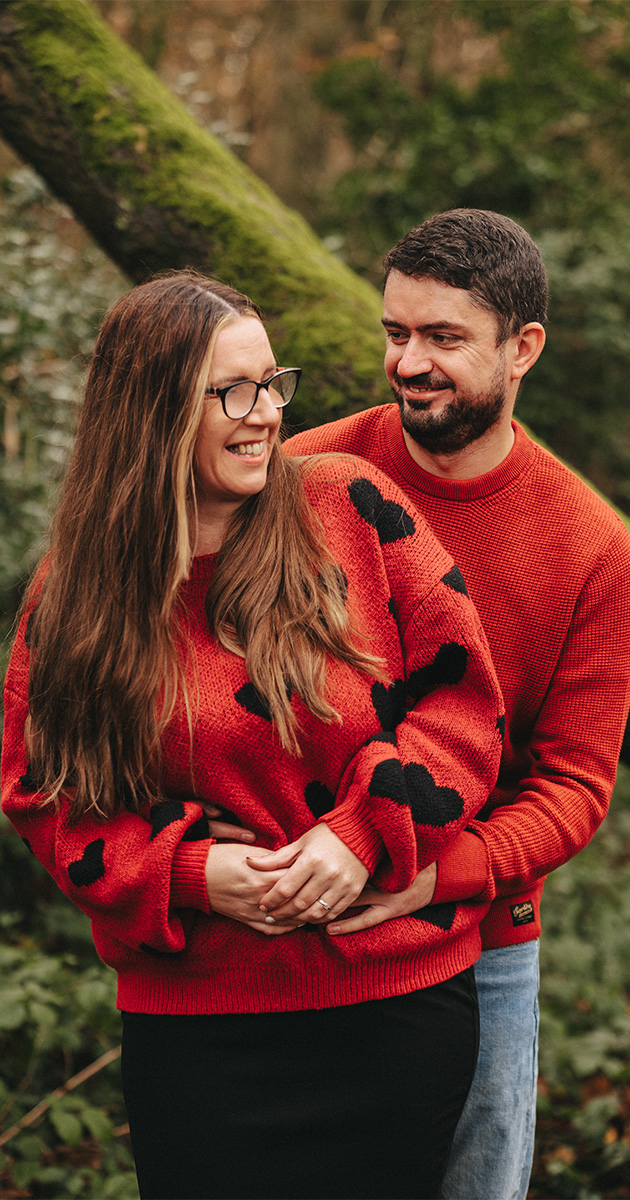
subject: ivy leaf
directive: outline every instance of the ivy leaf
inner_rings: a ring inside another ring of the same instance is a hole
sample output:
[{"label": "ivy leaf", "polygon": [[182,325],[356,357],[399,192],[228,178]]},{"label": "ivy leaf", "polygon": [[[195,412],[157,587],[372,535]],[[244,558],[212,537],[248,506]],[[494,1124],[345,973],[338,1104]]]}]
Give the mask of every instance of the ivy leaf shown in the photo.
[{"label": "ivy leaf", "polygon": [[50,1112],[50,1118],[60,1138],[65,1142],[71,1145],[76,1145],[80,1142],[82,1135],[82,1128],[81,1121],[73,1114],[64,1110],[56,1105],[52,1105]]},{"label": "ivy leaf", "polygon": [[30,1005],[30,1016],[40,1027],[51,1028],[55,1026],[57,1022],[57,1013],[53,1007],[33,1000]]},{"label": "ivy leaf", "polygon": [[21,989],[9,989],[0,992],[0,1029],[8,1031],[17,1029],[26,1021],[26,1008]]},{"label": "ivy leaf", "polygon": [[87,1128],[94,1138],[100,1141],[110,1140],[113,1132],[113,1127],[112,1123],[105,1113],[100,1109],[93,1107],[85,1107],[81,1113],[81,1118],[84,1125]]}]

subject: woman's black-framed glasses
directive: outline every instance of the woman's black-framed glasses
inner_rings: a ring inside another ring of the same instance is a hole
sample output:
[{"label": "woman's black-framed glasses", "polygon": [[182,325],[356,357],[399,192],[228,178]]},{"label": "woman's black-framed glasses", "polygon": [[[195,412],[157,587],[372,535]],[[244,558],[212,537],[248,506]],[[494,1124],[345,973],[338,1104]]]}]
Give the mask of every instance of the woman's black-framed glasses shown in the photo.
[{"label": "woman's black-framed glasses", "polygon": [[294,397],[302,371],[300,368],[288,368],[279,370],[267,379],[260,382],[249,380],[218,388],[206,388],[206,394],[219,397],[224,413],[229,419],[238,420],[249,414],[256,404],[260,390],[264,388],[268,391],[272,402],[277,409],[287,405]]}]

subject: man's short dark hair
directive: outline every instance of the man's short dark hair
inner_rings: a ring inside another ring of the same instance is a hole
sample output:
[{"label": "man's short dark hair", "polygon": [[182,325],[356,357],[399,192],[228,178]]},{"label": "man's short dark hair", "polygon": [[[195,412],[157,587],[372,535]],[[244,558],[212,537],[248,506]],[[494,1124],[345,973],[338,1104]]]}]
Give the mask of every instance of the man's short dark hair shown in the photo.
[{"label": "man's short dark hair", "polygon": [[384,261],[385,281],[392,270],[417,278],[430,277],[451,286],[469,291],[473,300],[496,316],[498,324],[497,344],[501,344],[530,321],[547,322],[548,281],[541,253],[526,231],[511,219],[495,212],[475,209],[455,209],[435,215],[413,229],[389,252]]}]

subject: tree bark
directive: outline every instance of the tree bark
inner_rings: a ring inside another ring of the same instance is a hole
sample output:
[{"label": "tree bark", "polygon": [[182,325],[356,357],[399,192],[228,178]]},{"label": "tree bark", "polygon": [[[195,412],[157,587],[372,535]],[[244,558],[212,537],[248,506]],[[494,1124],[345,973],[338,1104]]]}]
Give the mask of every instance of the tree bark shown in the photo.
[{"label": "tree bark", "polygon": [[327,251],[299,215],[288,208],[220,142],[202,129],[139,57],[113,34],[86,0],[4,0],[0,10],[0,128],[4,137],[70,207],[105,251],[136,282],[159,270],[193,266],[246,292],[261,306],[281,364],[303,366],[304,374],[292,417],[312,425],[388,398],[383,372],[379,298],[375,290]]}]

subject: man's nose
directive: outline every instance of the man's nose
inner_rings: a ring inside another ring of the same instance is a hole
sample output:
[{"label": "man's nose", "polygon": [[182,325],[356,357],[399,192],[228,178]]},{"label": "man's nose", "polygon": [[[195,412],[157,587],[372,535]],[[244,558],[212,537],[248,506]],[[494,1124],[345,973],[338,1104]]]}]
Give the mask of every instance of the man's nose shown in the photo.
[{"label": "man's nose", "polygon": [[411,340],[404,347],[404,352],[398,362],[396,370],[400,376],[408,377],[430,373],[434,365],[433,360],[425,343]]}]

